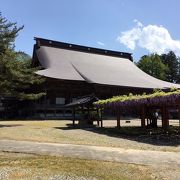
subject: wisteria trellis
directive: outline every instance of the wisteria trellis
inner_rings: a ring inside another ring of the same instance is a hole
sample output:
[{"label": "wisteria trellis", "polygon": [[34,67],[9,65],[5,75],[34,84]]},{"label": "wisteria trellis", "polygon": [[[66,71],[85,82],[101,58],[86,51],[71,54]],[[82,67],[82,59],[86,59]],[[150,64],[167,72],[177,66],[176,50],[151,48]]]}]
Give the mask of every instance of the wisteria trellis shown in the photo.
[{"label": "wisteria trellis", "polygon": [[113,97],[105,100],[100,100],[94,103],[98,108],[106,108],[114,110],[120,109],[123,110],[128,109],[134,107],[140,107],[143,105],[152,106],[171,105],[176,105],[177,102],[180,101],[180,90],[172,90],[168,92],[164,92],[159,90],[151,94],[135,95],[131,94],[127,95]]}]

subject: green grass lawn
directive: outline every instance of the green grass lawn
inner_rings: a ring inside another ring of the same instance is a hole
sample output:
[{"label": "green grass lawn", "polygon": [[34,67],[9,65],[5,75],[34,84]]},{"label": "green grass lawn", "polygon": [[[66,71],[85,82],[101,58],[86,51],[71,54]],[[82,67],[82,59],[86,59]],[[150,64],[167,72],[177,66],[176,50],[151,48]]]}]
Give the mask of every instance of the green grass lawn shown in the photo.
[{"label": "green grass lawn", "polygon": [[98,128],[87,128],[83,129],[79,128],[75,128],[70,125],[73,122],[64,120],[54,121],[0,121],[0,139],[22,140],[26,141],[49,142],[55,143],[76,144],[103,146],[114,147],[118,147],[130,149],[136,149],[168,151],[180,152],[180,131],[179,127],[171,127],[168,133],[164,133],[162,129],[160,128],[156,130],[144,130],[139,127],[125,127],[118,129],[114,127]]}]

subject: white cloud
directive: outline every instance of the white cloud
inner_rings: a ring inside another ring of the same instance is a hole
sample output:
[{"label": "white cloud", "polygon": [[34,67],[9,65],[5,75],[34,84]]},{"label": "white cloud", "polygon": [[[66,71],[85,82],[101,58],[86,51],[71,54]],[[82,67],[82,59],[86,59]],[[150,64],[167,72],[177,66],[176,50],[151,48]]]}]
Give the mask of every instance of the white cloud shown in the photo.
[{"label": "white cloud", "polygon": [[139,47],[147,49],[150,53],[157,53],[159,54],[166,53],[170,50],[174,51],[179,57],[180,55],[180,40],[176,40],[172,39],[172,38],[168,31],[165,27],[161,26],[154,25],[150,25],[144,26],[142,23],[135,19],[134,21],[136,24],[136,26],[129,30],[121,33],[121,35],[117,37],[117,40],[132,50],[135,50],[136,47]]},{"label": "white cloud", "polygon": [[134,19],[133,22],[134,22],[140,27],[144,26],[143,25],[141,22],[136,19]]},{"label": "white cloud", "polygon": [[105,46],[105,44],[99,41],[96,43],[101,46]]}]

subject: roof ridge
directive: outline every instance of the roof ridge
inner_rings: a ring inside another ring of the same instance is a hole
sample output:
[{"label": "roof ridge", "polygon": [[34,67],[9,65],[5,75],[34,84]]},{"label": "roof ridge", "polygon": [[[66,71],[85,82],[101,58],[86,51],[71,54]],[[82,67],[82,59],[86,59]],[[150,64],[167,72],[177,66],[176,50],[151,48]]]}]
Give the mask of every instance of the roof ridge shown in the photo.
[{"label": "roof ridge", "polygon": [[80,45],[69,43],[68,43],[47,39],[35,37],[37,47],[44,46],[52,47],[57,48],[72,50],[77,51],[91,53],[103,55],[119,57],[128,59],[132,61],[133,61],[132,55],[131,53],[115,51],[111,50],[103,49],[92,47],[91,47]]}]

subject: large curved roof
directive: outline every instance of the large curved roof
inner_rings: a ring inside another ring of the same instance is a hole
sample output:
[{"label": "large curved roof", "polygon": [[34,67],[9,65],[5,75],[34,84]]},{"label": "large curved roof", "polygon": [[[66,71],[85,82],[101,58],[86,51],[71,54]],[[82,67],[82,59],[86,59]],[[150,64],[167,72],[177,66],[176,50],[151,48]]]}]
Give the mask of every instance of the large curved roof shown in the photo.
[{"label": "large curved roof", "polygon": [[37,74],[47,77],[59,79],[63,80],[86,81],[87,83],[91,83],[105,85],[111,85],[125,87],[148,88],[152,89],[157,88],[163,89],[165,88],[169,88],[173,87],[180,88],[180,85],[166,82],[155,78],[145,73],[141,70],[131,61],[126,58],[120,57],[111,56],[100,54],[91,53],[79,51],[54,47],[42,46],[35,50],[35,52],[40,63],[44,69],[37,72]]}]

